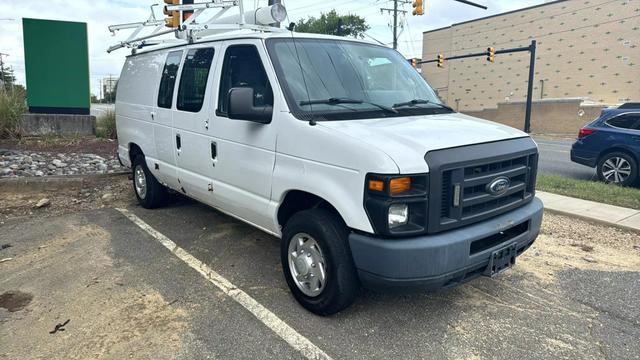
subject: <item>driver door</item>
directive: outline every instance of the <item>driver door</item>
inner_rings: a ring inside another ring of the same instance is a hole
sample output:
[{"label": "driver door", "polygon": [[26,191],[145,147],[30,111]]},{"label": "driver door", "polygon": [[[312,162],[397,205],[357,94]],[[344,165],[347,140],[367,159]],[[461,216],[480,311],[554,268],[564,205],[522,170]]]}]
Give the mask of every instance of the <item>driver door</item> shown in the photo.
[{"label": "driver door", "polygon": [[230,88],[239,87],[250,87],[254,89],[254,106],[273,105],[273,92],[272,87],[274,75],[265,64],[266,53],[261,41],[245,39],[225,42],[220,50],[223,57],[219,65],[219,79],[216,115],[212,123],[212,134],[217,151],[213,175],[216,186],[215,193],[217,205],[237,216],[258,226],[269,229],[273,227],[273,220],[268,214],[268,206],[271,194],[272,174],[275,162],[276,128],[273,123],[261,124],[255,122],[229,119],[227,115],[228,96]]}]

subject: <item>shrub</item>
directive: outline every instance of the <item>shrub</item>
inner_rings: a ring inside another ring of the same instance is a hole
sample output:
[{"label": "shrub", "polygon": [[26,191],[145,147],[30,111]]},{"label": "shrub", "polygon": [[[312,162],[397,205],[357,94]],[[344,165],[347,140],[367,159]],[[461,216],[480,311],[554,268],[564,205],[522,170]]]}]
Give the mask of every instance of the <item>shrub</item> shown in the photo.
[{"label": "shrub", "polygon": [[96,132],[98,137],[113,139],[117,139],[116,124],[116,117],[115,112],[111,110],[107,110],[104,115],[100,116],[97,122],[97,126],[98,128]]},{"label": "shrub", "polygon": [[12,90],[8,90],[0,89],[0,138],[6,138],[10,137],[14,138],[20,136],[20,127],[21,115],[28,111],[26,104],[24,91],[19,88]]}]

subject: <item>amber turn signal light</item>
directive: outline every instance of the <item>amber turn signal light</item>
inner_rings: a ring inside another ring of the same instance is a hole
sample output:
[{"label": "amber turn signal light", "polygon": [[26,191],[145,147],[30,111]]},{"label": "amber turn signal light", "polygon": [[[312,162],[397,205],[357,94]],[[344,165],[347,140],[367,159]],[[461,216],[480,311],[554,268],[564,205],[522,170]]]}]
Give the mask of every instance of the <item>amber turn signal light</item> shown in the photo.
[{"label": "amber turn signal light", "polygon": [[390,188],[390,194],[392,195],[396,195],[401,194],[410,190],[411,188],[411,178],[407,177],[402,177],[404,178],[397,178],[391,179],[389,184]]},{"label": "amber turn signal light", "polygon": [[380,180],[369,180],[368,186],[369,190],[379,192],[383,192],[384,190],[384,182]]}]

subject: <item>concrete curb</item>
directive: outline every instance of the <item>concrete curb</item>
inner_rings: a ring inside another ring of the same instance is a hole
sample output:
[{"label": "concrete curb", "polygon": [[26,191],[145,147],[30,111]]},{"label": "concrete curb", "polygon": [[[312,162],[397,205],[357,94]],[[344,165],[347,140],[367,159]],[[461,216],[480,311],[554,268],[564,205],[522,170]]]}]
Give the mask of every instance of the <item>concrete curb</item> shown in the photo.
[{"label": "concrete curb", "polygon": [[544,203],[545,210],[549,212],[581,219],[592,222],[615,227],[629,231],[640,232],[640,210],[631,209],[617,206],[574,198],[541,191],[537,191],[536,194]]},{"label": "concrete curb", "polygon": [[0,179],[0,193],[7,192],[48,192],[60,190],[79,189],[85,184],[104,179],[129,175],[130,171],[117,172],[105,174],[71,175],[55,176],[33,177],[6,178]]}]

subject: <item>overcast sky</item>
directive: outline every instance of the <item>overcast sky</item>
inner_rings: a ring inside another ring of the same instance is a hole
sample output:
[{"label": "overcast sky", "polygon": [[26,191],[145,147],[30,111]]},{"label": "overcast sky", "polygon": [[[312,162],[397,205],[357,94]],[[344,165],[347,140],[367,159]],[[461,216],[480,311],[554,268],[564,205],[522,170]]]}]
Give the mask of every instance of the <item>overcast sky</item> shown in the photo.
[{"label": "overcast sky", "polygon": [[[136,1],[128,0],[0,0],[0,8],[5,9],[0,16],[0,53],[6,53],[5,62],[15,69],[18,82],[24,84],[24,60],[21,17],[88,22],[91,83],[91,91],[95,94],[99,93],[99,80],[110,75],[118,76],[128,50],[123,49],[110,54],[105,53],[106,48],[118,40],[126,38],[127,32],[120,33],[115,37],[111,37],[107,29],[110,24],[145,20],[149,14],[149,7],[154,1],[140,0]],[[421,35],[423,31],[450,25],[459,22],[542,3],[544,0],[477,0],[477,2],[489,6],[487,11],[448,0],[425,0],[425,16],[411,16],[411,2],[404,4],[400,8],[408,11],[399,42],[399,51],[407,57],[421,56]],[[393,1],[382,0],[282,0],[289,11],[289,21],[294,21],[334,9],[341,14],[352,14],[364,17],[372,28],[367,33],[378,40],[390,44],[392,40],[391,24],[393,19],[389,13],[381,13],[380,8],[393,8]],[[253,7],[256,3],[260,6],[266,5],[267,0],[244,0],[245,7]]]}]

